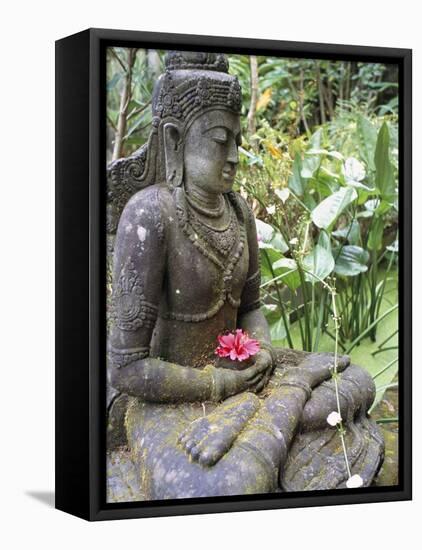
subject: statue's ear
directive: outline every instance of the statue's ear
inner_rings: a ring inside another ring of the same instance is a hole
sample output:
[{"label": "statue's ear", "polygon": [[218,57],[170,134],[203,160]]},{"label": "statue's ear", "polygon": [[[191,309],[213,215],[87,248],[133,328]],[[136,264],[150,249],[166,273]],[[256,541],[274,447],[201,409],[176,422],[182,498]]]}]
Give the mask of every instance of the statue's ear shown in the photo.
[{"label": "statue's ear", "polygon": [[181,185],[183,176],[183,150],[181,138],[181,133],[178,127],[174,124],[169,122],[164,125],[163,132],[166,169],[166,182],[172,187],[176,187]]}]

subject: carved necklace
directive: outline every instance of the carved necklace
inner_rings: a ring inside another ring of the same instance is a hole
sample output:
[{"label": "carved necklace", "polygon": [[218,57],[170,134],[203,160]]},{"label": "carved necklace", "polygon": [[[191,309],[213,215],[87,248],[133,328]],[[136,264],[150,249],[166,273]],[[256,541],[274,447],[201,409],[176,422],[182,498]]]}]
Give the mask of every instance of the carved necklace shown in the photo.
[{"label": "carved necklace", "polygon": [[[169,311],[164,314],[165,318],[178,320],[186,322],[200,322],[214,317],[227,301],[235,310],[240,304],[240,299],[235,299],[232,295],[233,272],[244,250],[246,242],[246,233],[245,222],[242,209],[235,194],[231,192],[227,194],[227,202],[230,209],[230,221],[227,229],[220,231],[209,228],[214,236],[208,241],[204,229],[198,226],[205,226],[201,221],[196,224],[183,189],[177,187],[174,191],[174,197],[179,224],[183,232],[201,254],[214,263],[221,272],[221,285],[218,299],[210,307],[207,311],[195,314]],[[222,239],[211,242],[212,238],[219,239],[215,236],[233,231],[233,223],[235,230],[234,244],[222,244]],[[224,257],[223,250],[232,253],[225,252],[227,257]]]},{"label": "carved necklace", "polygon": [[189,214],[189,221],[193,229],[212,249],[225,258],[227,257],[235,245],[239,238],[239,231],[238,222],[232,207],[228,203],[229,215],[229,220],[227,226],[221,229],[217,229],[209,225],[203,220],[198,217],[196,213],[190,209]]},{"label": "carved necklace", "polygon": [[186,200],[192,209],[201,214],[207,217],[212,218],[218,218],[222,216],[224,212],[226,204],[223,196],[219,196],[219,204],[216,208],[212,208],[208,206],[201,205],[198,200],[185,191],[185,196]]}]

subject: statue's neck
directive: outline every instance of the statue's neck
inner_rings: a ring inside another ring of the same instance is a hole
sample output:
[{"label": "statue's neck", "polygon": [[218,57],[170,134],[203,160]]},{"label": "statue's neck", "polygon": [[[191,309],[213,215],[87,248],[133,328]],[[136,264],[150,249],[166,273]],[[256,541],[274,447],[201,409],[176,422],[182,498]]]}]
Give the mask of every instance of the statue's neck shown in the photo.
[{"label": "statue's neck", "polygon": [[221,193],[211,193],[205,190],[193,185],[187,185],[185,182],[185,191],[189,198],[189,202],[197,206],[201,209],[212,211],[216,211],[220,210],[224,204],[224,200]]}]

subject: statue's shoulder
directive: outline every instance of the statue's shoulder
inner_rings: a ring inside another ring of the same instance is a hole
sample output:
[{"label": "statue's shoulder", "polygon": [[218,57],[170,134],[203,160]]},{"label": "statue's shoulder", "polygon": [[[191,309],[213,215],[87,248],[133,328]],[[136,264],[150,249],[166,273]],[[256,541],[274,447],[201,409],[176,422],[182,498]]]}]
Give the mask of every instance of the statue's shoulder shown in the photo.
[{"label": "statue's shoulder", "polygon": [[160,217],[164,211],[168,209],[172,202],[171,195],[167,187],[161,184],[153,184],[139,191],[133,195],[125,206],[122,216],[148,217],[156,219]]},{"label": "statue's shoulder", "polygon": [[229,195],[231,201],[239,208],[243,215],[244,221],[250,222],[254,220],[254,215],[251,208],[246,200],[240,193],[235,191],[231,191]]}]

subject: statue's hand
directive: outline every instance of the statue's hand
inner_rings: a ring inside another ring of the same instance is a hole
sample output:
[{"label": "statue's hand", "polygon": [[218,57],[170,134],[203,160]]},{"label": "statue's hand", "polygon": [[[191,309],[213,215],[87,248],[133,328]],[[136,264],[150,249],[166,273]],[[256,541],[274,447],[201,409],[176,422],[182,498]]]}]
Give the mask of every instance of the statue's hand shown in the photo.
[{"label": "statue's hand", "polygon": [[268,352],[264,350],[258,353],[252,366],[242,370],[224,369],[226,368],[217,369],[219,378],[219,385],[221,388],[221,398],[225,399],[233,395],[246,391],[260,391],[267,383],[272,370],[272,362]]},{"label": "statue's hand", "polygon": [[264,370],[263,375],[261,379],[251,390],[257,393],[264,389],[269,381],[275,366],[275,364],[273,364],[271,355],[267,349],[261,349],[254,357],[254,366],[261,368],[261,365]]}]

